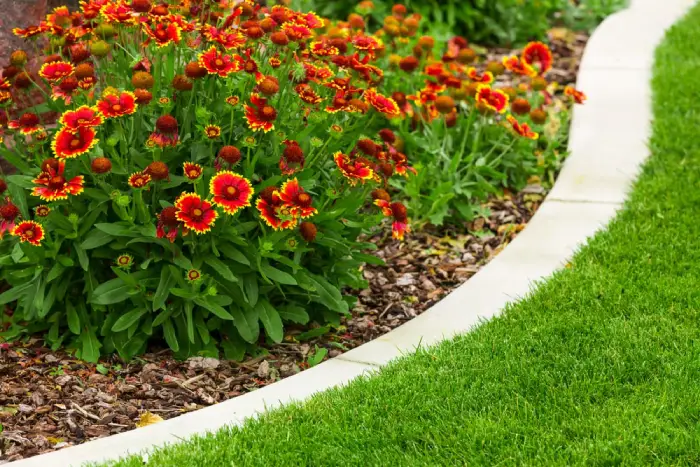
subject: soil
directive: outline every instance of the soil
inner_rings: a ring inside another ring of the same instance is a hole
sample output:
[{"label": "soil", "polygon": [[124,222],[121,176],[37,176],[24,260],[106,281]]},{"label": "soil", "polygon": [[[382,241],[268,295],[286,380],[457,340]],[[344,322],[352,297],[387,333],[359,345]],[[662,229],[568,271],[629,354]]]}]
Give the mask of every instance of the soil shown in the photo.
[{"label": "soil", "polygon": [[[260,388],[303,370],[313,363],[319,348],[328,352],[325,358],[332,358],[388,332],[423,312],[467,280],[496,255],[521,231],[543,201],[547,190],[535,183],[516,194],[507,193],[484,204],[490,214],[458,229],[446,230],[429,229],[414,233],[401,243],[380,237],[369,239],[379,246],[375,254],[387,261],[385,266],[368,266],[362,271],[371,288],[356,293],[359,303],[341,327],[315,337],[312,332],[290,331],[284,343],[265,348],[260,356],[239,362],[197,357],[184,362],[174,360],[169,350],[156,350],[126,364],[113,357],[96,365],[77,360],[65,352],[51,352],[39,337],[20,343],[0,343],[0,464],[129,430],[217,403]],[[562,84],[573,83],[587,36],[555,30],[551,39],[558,68],[552,71],[555,80]]]}]

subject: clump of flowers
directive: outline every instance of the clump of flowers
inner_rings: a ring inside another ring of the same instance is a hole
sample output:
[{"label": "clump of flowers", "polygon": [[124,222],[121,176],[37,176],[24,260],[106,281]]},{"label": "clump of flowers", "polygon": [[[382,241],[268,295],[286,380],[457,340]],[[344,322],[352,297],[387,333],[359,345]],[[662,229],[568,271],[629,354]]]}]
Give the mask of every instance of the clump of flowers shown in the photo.
[{"label": "clump of flowers", "polygon": [[[398,4],[377,32],[370,31],[362,15],[336,22],[280,5],[266,6],[253,0],[172,2],[88,0],[75,13],[59,7],[38,25],[14,31],[47,55],[39,71],[28,69],[25,55],[13,53],[12,69],[0,79],[4,138],[12,140],[12,152],[0,143],[0,152],[20,173],[0,180],[0,279],[11,287],[0,296],[0,304],[13,303],[14,312],[5,325],[7,336],[44,330],[49,344],[72,346],[81,358],[95,361],[101,352],[132,358],[156,338],[164,341],[180,356],[223,353],[238,360],[260,340],[282,342],[286,323],[337,323],[355,302],[342,290],[366,287],[359,270],[373,244],[360,242],[361,235],[386,222],[399,241],[410,233],[411,203],[405,192],[431,207],[415,211],[417,216],[445,217],[492,177],[503,183],[529,173],[533,150],[546,133],[555,91],[545,77],[553,60],[545,44],[528,45],[522,56],[484,65],[465,39],[458,37],[441,46],[430,36],[420,36],[421,18]],[[61,116],[54,127],[34,113],[15,110],[14,103],[22,90],[36,90],[46,95],[46,105]],[[517,88],[507,89],[496,84],[505,70],[518,76]],[[493,177],[502,167],[492,160],[509,162],[508,174]],[[583,102],[582,93],[568,88],[566,97]],[[513,160],[509,151],[517,146],[522,160]],[[423,183],[440,183],[439,191]]]}]

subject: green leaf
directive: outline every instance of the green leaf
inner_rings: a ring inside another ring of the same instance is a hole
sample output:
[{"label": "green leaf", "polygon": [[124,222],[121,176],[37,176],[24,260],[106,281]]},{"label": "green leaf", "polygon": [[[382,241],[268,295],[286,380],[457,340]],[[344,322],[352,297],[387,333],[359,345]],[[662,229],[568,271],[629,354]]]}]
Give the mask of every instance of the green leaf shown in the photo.
[{"label": "green leaf", "polygon": [[281,318],[286,321],[289,321],[301,324],[305,324],[309,322],[309,316],[305,309],[299,306],[293,305],[289,305],[285,307],[278,310]]},{"label": "green leaf", "polygon": [[127,329],[140,320],[141,317],[149,311],[142,308],[137,308],[126,313],[119,318],[114,324],[111,329],[114,332],[119,332]]},{"label": "green leaf", "polygon": [[23,188],[16,184],[10,183],[8,186],[8,190],[11,198],[14,203],[19,209],[24,219],[30,219],[29,211],[24,188]]},{"label": "green leaf", "polygon": [[216,257],[210,256],[205,259],[205,264],[215,270],[219,274],[226,280],[232,282],[237,282],[237,279],[232,272],[229,267]]},{"label": "green leaf", "polygon": [[49,272],[47,276],[47,282],[50,282],[57,278],[65,271],[66,267],[61,264],[60,262],[56,262],[53,266]]},{"label": "green leaf", "polygon": [[84,249],[81,247],[76,243],[74,245],[79,261],[80,264],[83,270],[87,272],[89,267],[89,259]]},{"label": "green leaf", "polygon": [[244,265],[250,266],[250,262],[246,256],[239,250],[231,244],[224,243],[224,244],[218,246],[220,252],[224,254],[227,259],[231,259],[235,261]]},{"label": "green leaf", "polygon": [[234,324],[240,335],[246,342],[255,343],[258,338],[260,329],[258,322],[259,317],[258,316],[257,309],[252,308],[247,308],[243,310],[233,305],[230,309],[234,320]]},{"label": "green leaf", "polygon": [[204,308],[208,310],[218,317],[224,320],[234,320],[234,317],[227,311],[224,308],[210,300],[208,298],[195,298],[194,301],[197,305]]},{"label": "green leaf", "polygon": [[282,342],[284,335],[284,329],[282,321],[278,312],[270,303],[265,300],[260,300],[256,306],[257,311],[265,329],[267,334],[274,342],[278,343]]},{"label": "green leaf", "polygon": [[101,284],[94,290],[89,301],[96,305],[109,305],[119,303],[125,301],[129,296],[129,292],[133,291],[133,287],[127,284],[120,278],[116,278]]},{"label": "green leaf", "polygon": [[195,333],[193,315],[193,306],[191,302],[185,302],[185,313],[187,328],[187,332],[189,341],[194,344],[195,342]]},{"label": "green leaf", "polygon": [[86,237],[80,246],[85,250],[88,250],[100,247],[112,241],[114,237],[108,233],[98,230],[92,230]]},{"label": "green leaf", "polygon": [[74,334],[79,335],[81,330],[81,325],[80,318],[74,306],[69,302],[66,304],[67,318],[68,326],[70,331]]},{"label": "green leaf", "polygon": [[20,243],[16,243],[13,248],[11,255],[12,260],[16,263],[20,263],[19,262],[24,256],[24,252],[22,248],[21,247]]},{"label": "green leaf", "polygon": [[165,307],[165,303],[169,295],[170,291],[176,283],[176,279],[172,275],[168,267],[163,267],[161,271],[160,280],[158,287],[153,298],[153,309],[154,311]]},{"label": "green leaf", "polygon": [[31,294],[35,286],[35,279],[20,286],[15,286],[6,291],[0,295],[0,306],[17,300],[26,295]]},{"label": "green leaf", "polygon": [[300,341],[304,341],[316,338],[326,334],[330,331],[330,326],[324,326],[312,329],[308,331],[301,333],[295,337]]},{"label": "green leaf", "polygon": [[124,223],[98,223],[93,226],[101,231],[110,235],[115,236],[136,237],[141,235],[134,226]]},{"label": "green leaf", "polygon": [[168,345],[174,352],[178,352],[180,348],[174,328],[173,324],[170,318],[166,319],[162,324],[164,337]]},{"label": "green leaf", "polygon": [[383,266],[386,264],[384,260],[376,256],[367,254],[359,253],[353,253],[353,259],[372,265]]},{"label": "green leaf", "polygon": [[227,360],[237,361],[241,361],[244,357],[246,348],[244,343],[237,339],[230,339],[226,338],[221,341],[221,346],[224,351],[224,355]]},{"label": "green leaf", "polygon": [[293,276],[286,272],[280,270],[272,266],[267,263],[263,263],[261,267],[263,273],[269,278],[281,284],[288,285],[297,285],[297,281],[295,280]]},{"label": "green leaf", "polygon": [[243,278],[244,291],[249,304],[253,307],[255,306],[258,300],[259,292],[259,288],[257,275],[253,273],[249,274],[246,274]]},{"label": "green leaf", "polygon": [[99,342],[95,333],[92,329],[86,329],[81,335],[82,345],[82,349],[81,358],[89,362],[94,363],[98,361],[100,354],[100,350],[101,345]]}]

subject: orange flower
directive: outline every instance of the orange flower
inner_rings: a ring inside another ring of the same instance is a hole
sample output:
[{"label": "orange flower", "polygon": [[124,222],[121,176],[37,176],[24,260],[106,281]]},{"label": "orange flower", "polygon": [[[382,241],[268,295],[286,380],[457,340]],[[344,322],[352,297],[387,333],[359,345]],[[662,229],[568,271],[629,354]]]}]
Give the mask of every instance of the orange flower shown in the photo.
[{"label": "orange flower", "polygon": [[195,180],[199,179],[202,175],[203,169],[201,165],[189,162],[183,162],[183,172],[185,176],[190,180]]},{"label": "orange flower", "polygon": [[321,41],[315,41],[310,44],[310,50],[312,54],[321,57],[330,56],[334,56],[339,55],[339,48],[332,46],[328,41],[325,40]]},{"label": "orange flower", "polygon": [[312,33],[311,29],[306,26],[292,23],[285,23],[281,29],[287,36],[290,40],[295,41],[301,41],[308,38],[312,37]]},{"label": "orange flower", "polygon": [[290,175],[302,169],[303,169],[305,161],[304,153],[302,149],[296,141],[284,140],[283,143],[286,146],[282,156],[280,157],[279,166],[281,172],[286,175]]},{"label": "orange flower", "polygon": [[239,102],[240,100],[238,96],[230,96],[226,98],[226,103],[230,105],[231,106],[236,106]]},{"label": "orange flower", "polygon": [[400,116],[400,110],[397,103],[391,98],[386,97],[379,93],[374,89],[369,89],[364,92],[363,96],[366,102],[368,103],[378,111],[385,114],[389,118],[394,118]]},{"label": "orange flower", "polygon": [[344,177],[348,179],[352,185],[356,184],[358,180],[363,182],[374,177],[374,171],[370,168],[368,164],[361,160],[351,161],[349,157],[339,151],[334,154],[334,160],[339,169]]},{"label": "orange flower", "polygon": [[222,77],[226,77],[230,74],[234,72],[240,71],[242,59],[238,60],[235,59],[229,55],[224,55],[217,51],[216,47],[212,46],[209,50],[203,53],[199,54],[199,65],[206,69],[209,74],[217,74]]},{"label": "orange flower", "polygon": [[26,242],[38,247],[45,235],[43,227],[35,221],[22,221],[13,228],[12,235],[19,237],[21,243]]},{"label": "orange flower", "polygon": [[352,43],[356,50],[367,51],[372,52],[382,47],[381,41],[371,36],[359,35],[352,39]]},{"label": "orange flower", "polygon": [[539,135],[538,133],[532,131],[527,123],[521,123],[514,117],[508,114],[507,120],[511,125],[513,129],[518,135],[534,140],[538,139]]},{"label": "orange flower", "polygon": [[8,123],[8,128],[13,129],[19,129],[22,134],[26,135],[30,135],[39,132],[44,128],[40,125],[40,121],[38,115],[31,113],[25,113],[17,120],[13,120]]},{"label": "orange flower", "polygon": [[299,216],[303,218],[311,217],[319,211],[311,206],[312,202],[311,196],[303,190],[296,178],[294,178],[284,183],[277,194],[281,200],[293,216]]},{"label": "orange flower", "polygon": [[277,117],[277,110],[268,104],[266,99],[261,97],[256,93],[251,93],[251,105],[245,105],[245,117],[249,127],[253,131],[258,131],[262,130],[266,133],[273,129],[274,129],[274,122]]},{"label": "orange flower", "polygon": [[318,104],[324,100],[306,83],[301,83],[295,87],[295,90],[301,99],[305,102],[311,104]]},{"label": "orange flower", "polygon": [[60,117],[59,122],[66,129],[74,133],[78,131],[80,128],[95,127],[99,126],[104,122],[104,118],[102,116],[95,108],[84,105],[72,111],[67,111]]},{"label": "orange flower", "polygon": [[115,2],[100,2],[104,5],[100,11],[107,21],[126,24],[134,24],[137,18],[129,5],[123,0]]},{"label": "orange flower", "polygon": [[220,171],[210,180],[210,193],[213,195],[212,202],[223,209],[228,214],[233,215],[239,210],[246,206],[250,206],[250,200],[253,194],[252,186],[249,180],[231,171]]},{"label": "orange flower", "polygon": [[177,209],[176,216],[177,220],[183,223],[185,227],[193,231],[197,234],[202,234],[210,231],[219,214],[213,209],[213,205],[209,202],[200,198],[200,196],[194,193],[182,193],[175,203]]},{"label": "orange flower", "polygon": [[57,132],[52,143],[52,148],[55,155],[58,159],[75,158],[91,150],[99,140],[96,137],[96,130],[91,127],[80,127],[75,129],[68,128],[64,128]]},{"label": "orange flower", "polygon": [[537,71],[533,67],[526,63],[522,61],[516,56],[511,56],[509,57],[504,57],[502,62],[506,69],[516,74],[526,76],[532,77],[537,76]]},{"label": "orange flower", "polygon": [[587,97],[583,92],[579,91],[574,88],[570,86],[567,86],[564,91],[566,96],[568,96],[572,97],[576,104],[582,104],[586,101]]},{"label": "orange flower", "polygon": [[260,213],[261,217],[266,224],[275,230],[294,229],[299,221],[283,203],[276,188],[271,186],[266,188],[261,192],[259,197],[256,202],[256,207]]},{"label": "orange flower", "polygon": [[175,23],[169,23],[167,24],[163,21],[154,22],[154,27],[147,24],[142,24],[143,30],[148,37],[144,45],[148,45],[151,40],[155,41],[158,48],[164,47],[174,42],[174,43],[179,44],[181,39],[181,28]]},{"label": "orange flower", "polygon": [[501,91],[490,88],[488,85],[479,85],[477,89],[476,100],[477,102],[498,113],[504,113],[508,107],[509,99],[508,95]]},{"label": "orange flower", "polygon": [[155,131],[150,135],[149,140],[155,145],[161,147],[176,146],[178,142],[178,123],[176,119],[170,115],[166,114],[158,118],[155,125]]},{"label": "orange flower", "polygon": [[135,189],[141,189],[146,187],[151,181],[151,176],[143,172],[135,172],[129,176],[128,182],[129,186]]},{"label": "orange flower", "polygon": [[553,58],[552,53],[547,45],[541,42],[530,42],[524,47],[522,54],[522,62],[531,67],[536,63],[539,69],[539,74],[543,74],[550,70],[552,66]]},{"label": "orange flower", "polygon": [[239,48],[245,44],[246,38],[243,34],[237,31],[218,29],[214,26],[207,26],[204,31],[204,36],[211,41],[217,42],[227,50]]},{"label": "orange flower", "polygon": [[282,63],[280,59],[276,57],[270,57],[270,59],[268,61],[272,68],[278,68],[280,67]]},{"label": "orange flower", "polygon": [[30,26],[24,29],[20,28],[16,28],[12,29],[13,34],[19,37],[24,38],[29,38],[34,37],[43,33],[49,30],[49,25],[43,23],[39,26]]},{"label": "orange flower", "polygon": [[74,67],[71,63],[59,61],[54,61],[49,63],[45,63],[41,68],[38,74],[43,78],[51,82],[55,82],[63,78],[72,74],[74,70]]},{"label": "orange flower", "polygon": [[97,109],[107,118],[115,118],[135,113],[138,106],[136,103],[136,97],[132,92],[126,91],[122,91],[120,95],[110,94],[105,95],[103,99],[97,102]]},{"label": "orange flower", "polygon": [[480,73],[473,67],[469,67],[467,71],[467,75],[472,81],[477,82],[484,84],[491,84],[494,80],[493,74],[491,72],[487,71],[482,74],[478,74]]},{"label": "orange flower", "polygon": [[84,189],[83,185],[84,179],[82,175],[76,176],[67,181],[64,175],[65,167],[65,161],[58,161],[55,167],[50,164],[46,165],[43,170],[32,182],[36,185],[33,189],[31,194],[40,198],[44,201],[51,202],[53,201],[67,199],[69,195],[76,196],[82,193]]},{"label": "orange flower", "polygon": [[220,127],[216,125],[211,124],[206,126],[205,125],[204,132],[205,136],[209,139],[215,139],[221,136],[221,129]]},{"label": "orange flower", "polygon": [[410,232],[410,227],[408,224],[407,212],[406,208],[402,203],[396,202],[391,203],[383,199],[378,199],[373,202],[374,204],[381,208],[384,215],[393,218],[392,227],[392,238],[399,240],[403,240],[406,232]]}]

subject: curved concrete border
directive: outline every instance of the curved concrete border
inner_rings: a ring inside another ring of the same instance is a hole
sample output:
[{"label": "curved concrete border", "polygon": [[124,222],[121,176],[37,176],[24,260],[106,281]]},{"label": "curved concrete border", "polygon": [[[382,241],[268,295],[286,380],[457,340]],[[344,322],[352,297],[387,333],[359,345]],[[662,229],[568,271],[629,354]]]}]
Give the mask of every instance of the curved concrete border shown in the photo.
[{"label": "curved concrete border", "polygon": [[631,7],[608,18],[596,31],[588,43],[578,77],[578,87],[588,94],[588,102],[576,109],[572,124],[569,148],[571,153],[552,192],[522,233],[499,255],[467,282],[429,310],[386,335],[315,367],[254,392],[164,422],[9,464],[14,467],[60,467],[114,459],[232,424],[241,424],[245,419],[290,401],[306,399],[315,393],[350,381],[358,376],[375,370],[393,359],[422,345],[430,345],[470,329],[500,312],[506,305],[529,293],[533,283],[550,275],[564,264],[584,241],[610,220],[621,206],[628,190],[648,152],[646,143],[650,133],[651,111],[650,81],[654,49],[667,30],[696,0],[632,0]]}]

